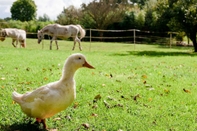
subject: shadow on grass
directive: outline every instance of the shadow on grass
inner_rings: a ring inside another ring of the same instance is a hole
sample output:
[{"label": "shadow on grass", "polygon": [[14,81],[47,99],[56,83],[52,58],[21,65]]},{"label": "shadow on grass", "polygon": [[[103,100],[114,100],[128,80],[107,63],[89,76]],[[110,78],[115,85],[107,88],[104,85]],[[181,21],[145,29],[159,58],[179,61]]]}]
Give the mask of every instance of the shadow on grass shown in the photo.
[{"label": "shadow on grass", "polygon": [[40,127],[38,126],[40,125],[29,123],[15,123],[11,125],[1,125],[0,123],[0,130],[3,131],[48,131],[44,129],[43,129]]},{"label": "shadow on grass", "polygon": [[125,53],[116,53],[112,55],[117,56],[126,56],[130,55],[145,56],[159,57],[168,56],[197,56],[197,53],[189,52],[183,52],[179,51],[181,52],[176,51],[178,52],[173,52],[172,50],[172,52],[156,51],[128,51]]}]

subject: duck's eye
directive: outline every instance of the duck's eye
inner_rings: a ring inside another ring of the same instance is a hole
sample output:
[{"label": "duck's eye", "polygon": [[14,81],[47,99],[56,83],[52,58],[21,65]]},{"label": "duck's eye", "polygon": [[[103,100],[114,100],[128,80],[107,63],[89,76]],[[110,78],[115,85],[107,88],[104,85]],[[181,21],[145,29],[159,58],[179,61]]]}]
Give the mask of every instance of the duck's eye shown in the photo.
[{"label": "duck's eye", "polygon": [[77,58],[80,59],[81,59],[81,57]]}]

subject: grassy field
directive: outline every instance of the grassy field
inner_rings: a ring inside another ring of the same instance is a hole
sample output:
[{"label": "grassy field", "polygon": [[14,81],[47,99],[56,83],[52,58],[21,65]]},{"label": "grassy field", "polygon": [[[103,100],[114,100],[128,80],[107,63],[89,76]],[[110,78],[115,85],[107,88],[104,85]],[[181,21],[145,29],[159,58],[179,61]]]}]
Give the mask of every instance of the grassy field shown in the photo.
[{"label": "grassy field", "polygon": [[71,51],[74,42],[64,41],[59,41],[60,49],[56,50],[55,44],[53,44],[53,50],[49,50],[49,41],[45,40],[43,50],[42,45],[38,45],[36,39],[27,39],[27,49],[17,48],[12,47],[10,39],[6,39],[4,42],[0,42],[0,131],[34,131],[38,130],[42,131],[42,127],[38,127],[33,124],[34,119],[29,119],[22,112],[18,104],[14,103],[11,98],[11,94],[15,90],[20,93],[25,93],[50,82],[60,79],[63,64],[65,60],[70,54],[78,52],[82,53],[87,57],[87,61],[97,69],[92,70],[85,68],[78,70],[75,76],[77,87],[77,97],[73,104],[65,110],[47,120],[47,124],[50,130],[67,131],[83,130],[106,131],[189,131],[197,130],[197,63],[197,54],[193,53],[193,47],[174,47],[170,48],[166,46],[156,45],[137,45],[122,43],[82,42],[83,51],[79,51],[77,44],[75,51]]}]

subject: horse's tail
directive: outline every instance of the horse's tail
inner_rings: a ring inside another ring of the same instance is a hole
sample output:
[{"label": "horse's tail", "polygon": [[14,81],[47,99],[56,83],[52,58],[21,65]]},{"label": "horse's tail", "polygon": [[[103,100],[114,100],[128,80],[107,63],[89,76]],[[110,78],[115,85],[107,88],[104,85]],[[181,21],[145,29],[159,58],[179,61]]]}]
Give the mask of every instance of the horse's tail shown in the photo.
[{"label": "horse's tail", "polygon": [[82,25],[75,25],[79,28],[80,32],[80,38],[81,40],[84,36],[85,38],[86,31],[80,26]]}]

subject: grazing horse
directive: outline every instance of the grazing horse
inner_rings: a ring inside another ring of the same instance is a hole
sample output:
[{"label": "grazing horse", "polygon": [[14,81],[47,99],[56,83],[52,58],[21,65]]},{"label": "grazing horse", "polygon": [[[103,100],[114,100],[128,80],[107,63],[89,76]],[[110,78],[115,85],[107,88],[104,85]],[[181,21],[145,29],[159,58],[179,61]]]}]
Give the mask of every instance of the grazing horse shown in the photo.
[{"label": "grazing horse", "polygon": [[[80,43],[82,38],[84,37],[86,32],[85,31],[80,25],[67,25],[63,26],[65,25],[54,24],[50,24],[46,26],[39,31],[38,29],[38,33],[37,35],[38,39],[38,44],[40,44],[40,43],[44,37],[45,34],[47,34],[52,37],[51,41],[50,42],[50,51],[52,48],[52,43],[54,39],[56,44],[57,49],[59,49],[57,41],[57,38],[63,39],[67,38],[72,37],[74,41],[74,45],[72,50],[76,49],[75,48],[75,45],[77,41],[79,45],[79,49],[82,50]],[[78,38],[78,34],[80,31],[80,39]]]},{"label": "grazing horse", "polygon": [[[15,47],[17,47],[18,43],[19,40],[20,44],[20,48],[21,46],[25,48],[26,46],[26,32],[24,30],[12,28],[4,28],[6,29],[1,29],[0,32],[0,40],[3,41],[5,40],[5,37],[11,37],[12,39],[12,45]],[[16,46],[14,43],[16,40]]]}]

